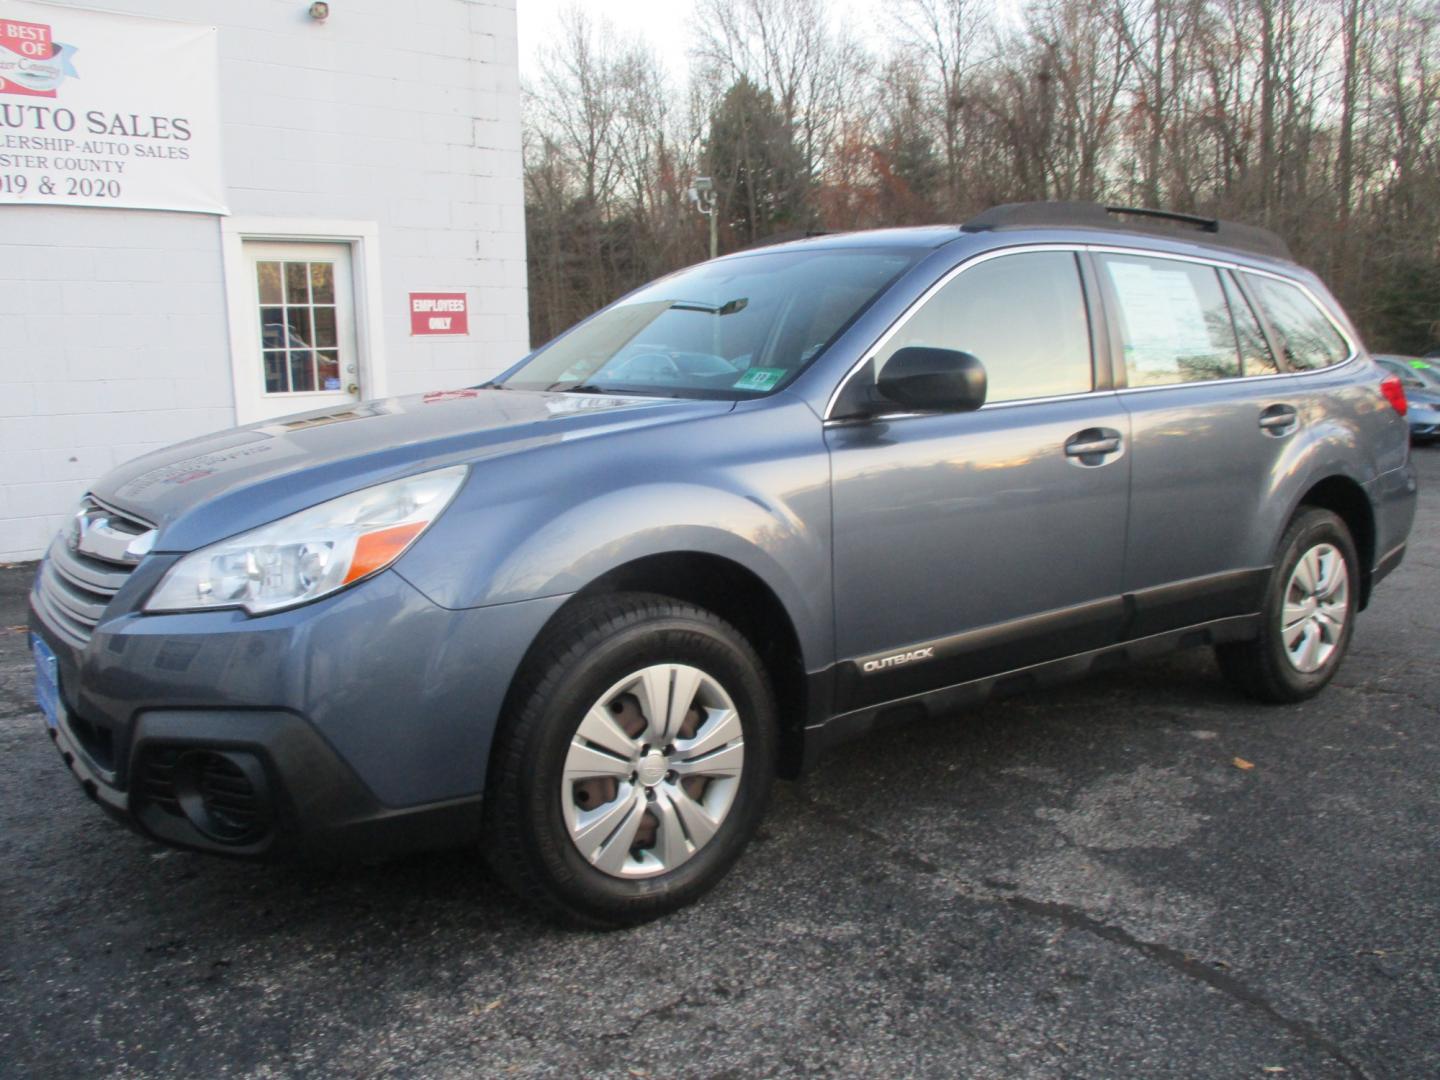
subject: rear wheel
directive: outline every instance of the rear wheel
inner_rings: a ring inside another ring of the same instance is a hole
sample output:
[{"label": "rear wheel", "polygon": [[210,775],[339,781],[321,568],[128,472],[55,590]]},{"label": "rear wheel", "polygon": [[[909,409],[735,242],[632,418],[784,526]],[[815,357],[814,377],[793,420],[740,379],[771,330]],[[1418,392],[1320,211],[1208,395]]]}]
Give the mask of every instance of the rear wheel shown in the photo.
[{"label": "rear wheel", "polygon": [[775,765],[775,719],[772,693],[756,652],[734,628],[708,611],[659,596],[624,594],[584,602],[545,635],[526,665],[496,737],[486,801],[486,852],[497,871],[516,891],[570,922],[593,926],[623,926],[655,917],[695,900],[723,877],[757,827],[767,800]]},{"label": "rear wheel", "polygon": [[1359,566],[1351,536],[1343,520],[1330,511],[1306,506],[1295,516],[1281,541],[1277,560],[1267,590],[1260,635],[1256,640],[1219,645],[1215,651],[1223,672],[1238,689],[1259,700],[1275,703],[1296,702],[1315,695],[1330,681],[1348,649],[1359,599]]}]

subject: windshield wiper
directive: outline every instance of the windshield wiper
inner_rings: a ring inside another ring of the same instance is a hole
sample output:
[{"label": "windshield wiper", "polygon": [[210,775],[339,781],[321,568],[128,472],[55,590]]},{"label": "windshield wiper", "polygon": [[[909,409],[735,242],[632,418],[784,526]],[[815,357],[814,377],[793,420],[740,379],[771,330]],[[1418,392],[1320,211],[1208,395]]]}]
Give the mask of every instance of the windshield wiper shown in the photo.
[{"label": "windshield wiper", "polygon": [[692,311],[710,314],[723,315],[733,314],[744,309],[748,304],[748,298],[737,298],[720,305],[709,304],[704,302],[683,300],[673,302],[670,306],[670,310]]},{"label": "windshield wiper", "polygon": [[548,391],[566,393],[584,393],[633,397],[637,396],[654,397],[673,397],[674,395],[666,393],[656,388],[642,389],[607,387],[591,383],[578,383],[566,385],[556,383],[546,388]]}]

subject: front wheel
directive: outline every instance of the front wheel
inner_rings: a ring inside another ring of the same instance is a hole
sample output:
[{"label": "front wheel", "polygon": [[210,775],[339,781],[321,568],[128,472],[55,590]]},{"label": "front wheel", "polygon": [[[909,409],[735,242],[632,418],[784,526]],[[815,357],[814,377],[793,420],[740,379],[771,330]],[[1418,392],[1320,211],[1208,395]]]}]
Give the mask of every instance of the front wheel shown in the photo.
[{"label": "front wheel", "polygon": [[704,609],[659,596],[624,594],[583,602],[544,635],[526,664],[496,736],[486,800],[486,850],[499,875],[518,892],[568,922],[604,927],[642,922],[692,902],[722,878],[755,830],[763,813],[775,768],[776,723],[773,696],[761,662],[748,642],[730,625]]},{"label": "front wheel", "polygon": [[1352,537],[1343,520],[1330,511],[1308,506],[1295,516],[1281,541],[1278,556],[1267,590],[1260,635],[1256,640],[1219,645],[1215,651],[1223,672],[1236,688],[1261,701],[1273,703],[1299,702],[1316,694],[1331,680],[1347,651],[1358,606],[1360,581],[1359,566]]}]

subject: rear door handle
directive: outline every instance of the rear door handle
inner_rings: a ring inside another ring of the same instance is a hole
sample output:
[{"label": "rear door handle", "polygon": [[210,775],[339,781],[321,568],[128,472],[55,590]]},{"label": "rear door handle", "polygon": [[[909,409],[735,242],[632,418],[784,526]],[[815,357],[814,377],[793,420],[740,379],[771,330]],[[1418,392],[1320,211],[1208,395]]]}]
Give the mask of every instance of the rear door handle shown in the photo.
[{"label": "rear door handle", "polygon": [[1064,452],[1068,457],[1080,459],[1080,464],[1091,465],[1104,464],[1100,459],[1107,455],[1116,453],[1121,447],[1121,437],[1119,432],[1102,428],[1094,428],[1081,431],[1070,437],[1064,445]]},{"label": "rear door handle", "polygon": [[1297,410],[1293,407],[1285,404],[1274,404],[1263,410],[1258,421],[1260,427],[1266,434],[1276,437],[1281,437],[1288,434],[1298,426],[1299,419]]}]

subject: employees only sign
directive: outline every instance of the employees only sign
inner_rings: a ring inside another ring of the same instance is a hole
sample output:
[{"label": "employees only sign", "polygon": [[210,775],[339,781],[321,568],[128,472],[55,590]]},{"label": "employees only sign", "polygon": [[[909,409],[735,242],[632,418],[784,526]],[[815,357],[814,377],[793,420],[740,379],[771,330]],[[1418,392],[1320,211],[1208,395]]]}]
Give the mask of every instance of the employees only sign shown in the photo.
[{"label": "employees only sign", "polygon": [[411,327],[411,336],[440,335],[468,335],[468,311],[467,294],[463,292],[411,292],[409,296]]},{"label": "employees only sign", "polygon": [[216,28],[19,0],[0,0],[0,204],[65,205],[226,212],[222,179]]}]

